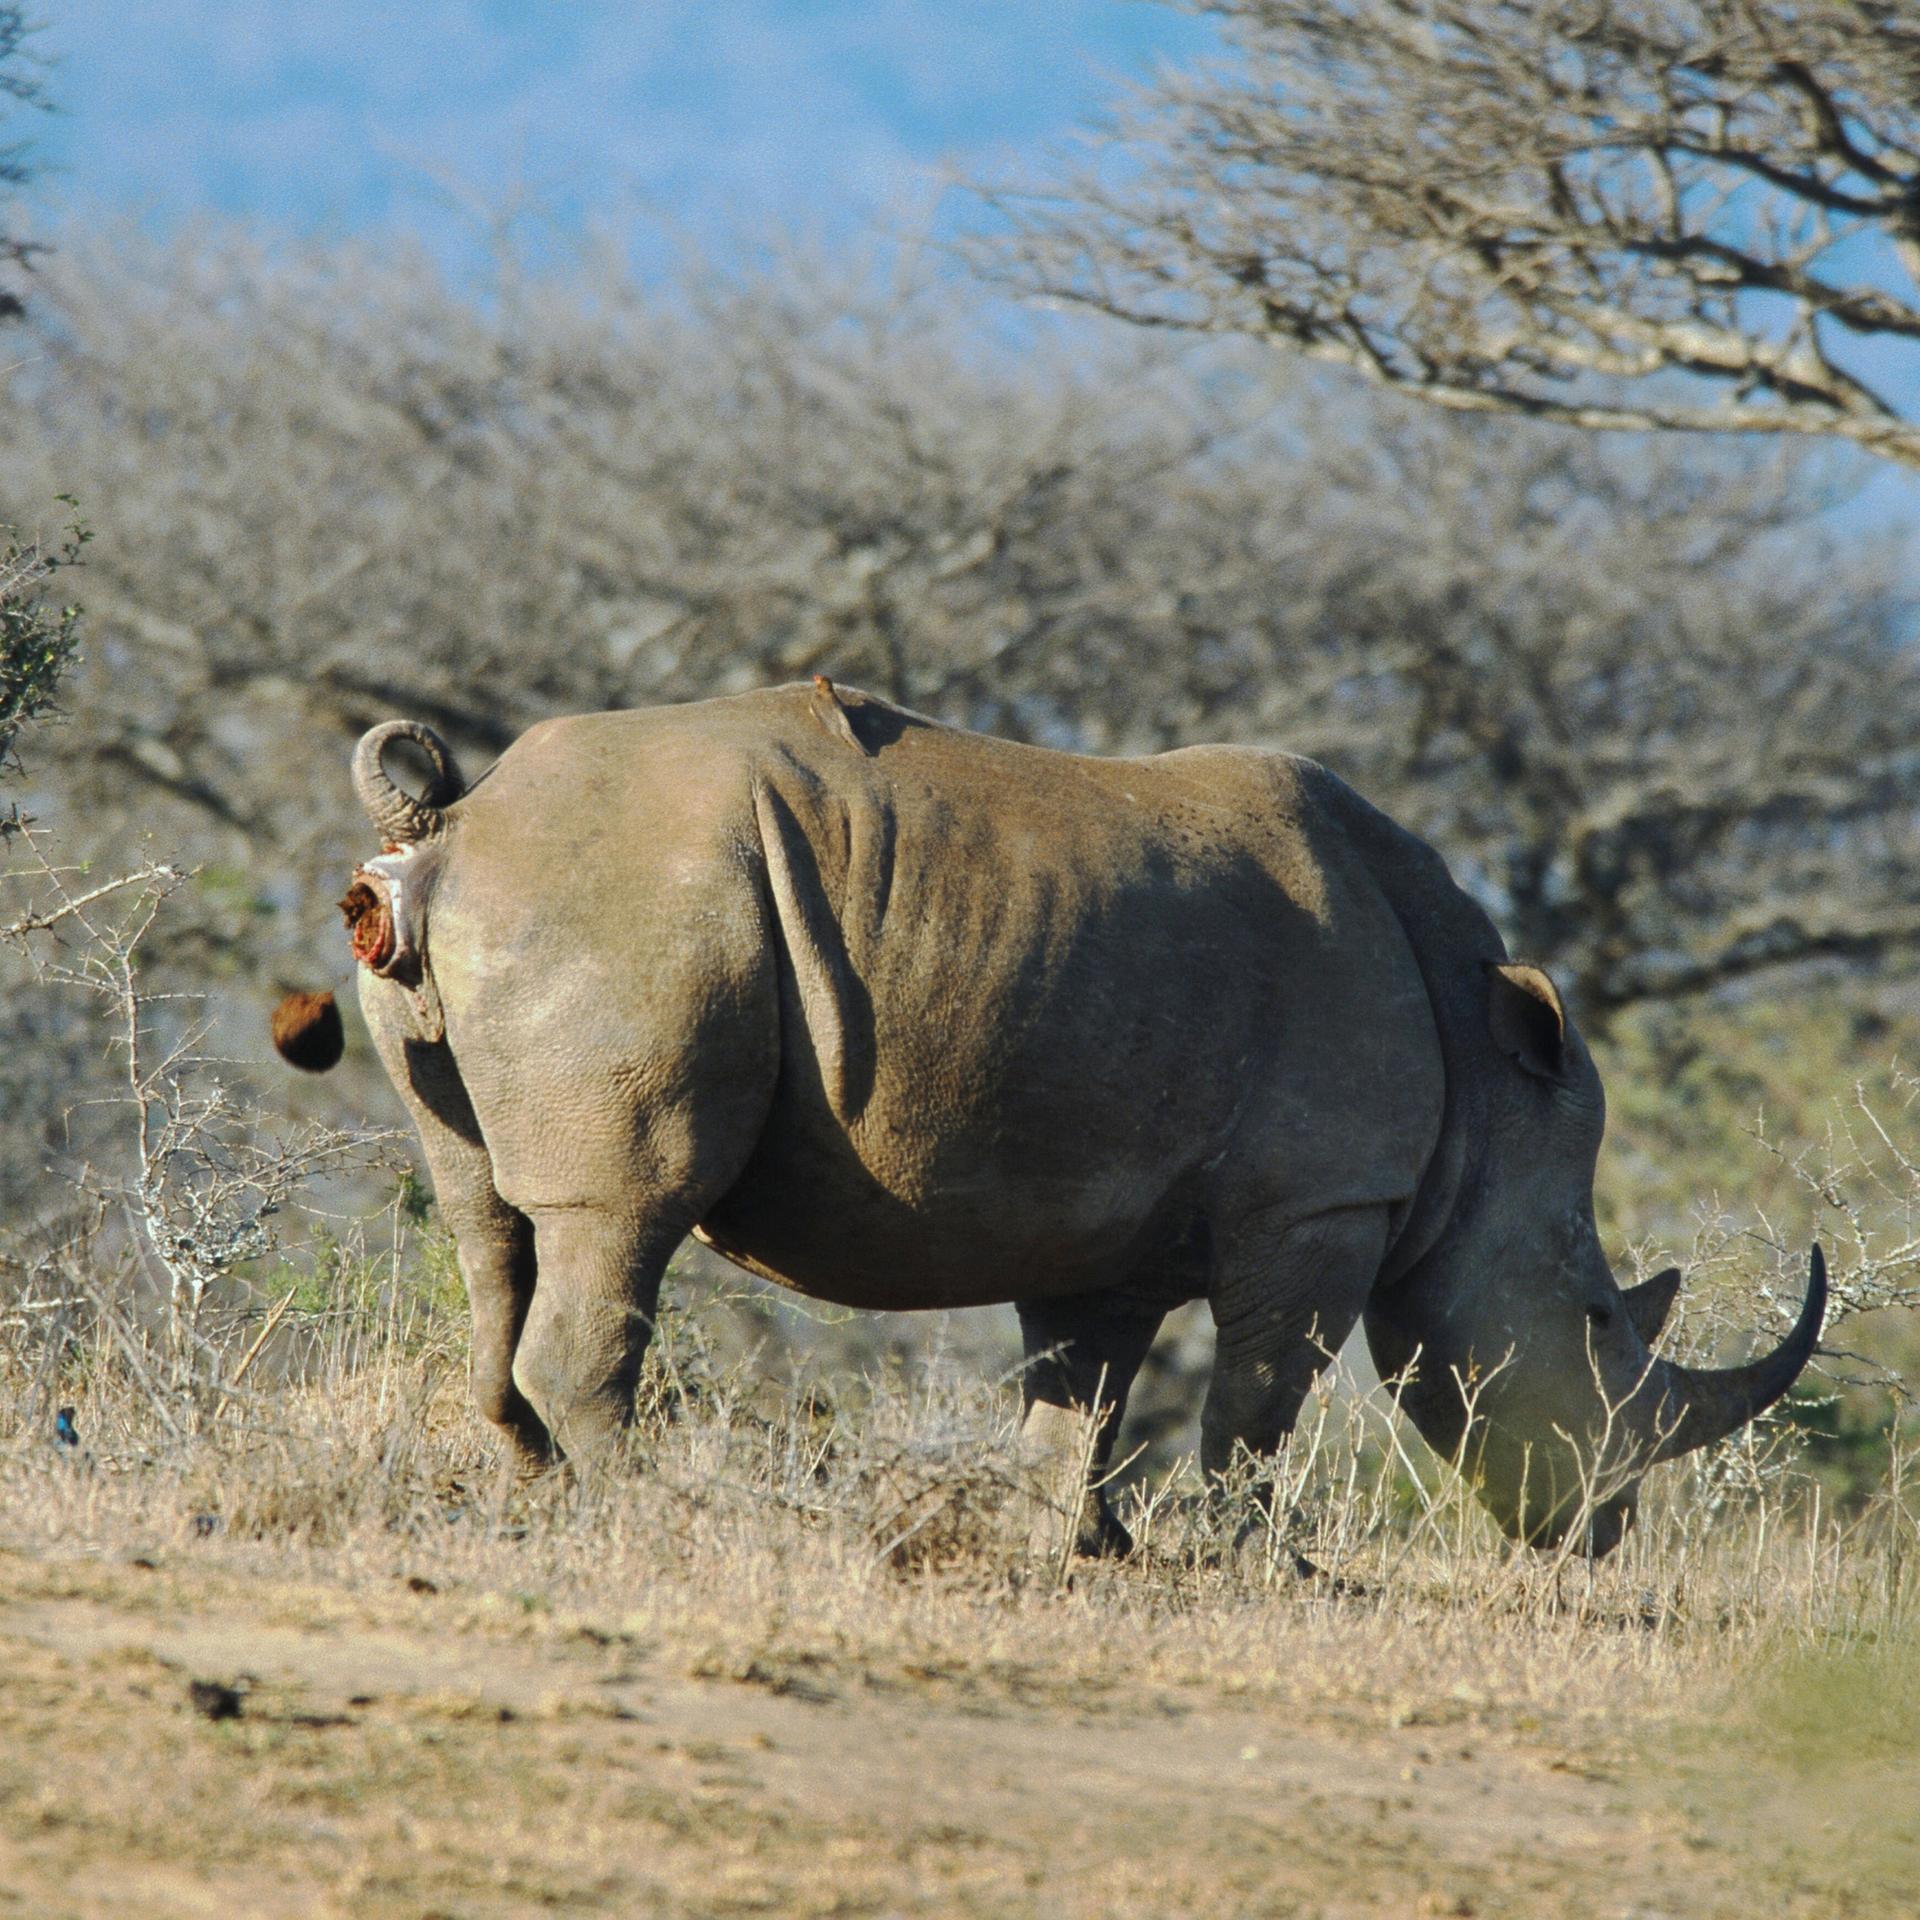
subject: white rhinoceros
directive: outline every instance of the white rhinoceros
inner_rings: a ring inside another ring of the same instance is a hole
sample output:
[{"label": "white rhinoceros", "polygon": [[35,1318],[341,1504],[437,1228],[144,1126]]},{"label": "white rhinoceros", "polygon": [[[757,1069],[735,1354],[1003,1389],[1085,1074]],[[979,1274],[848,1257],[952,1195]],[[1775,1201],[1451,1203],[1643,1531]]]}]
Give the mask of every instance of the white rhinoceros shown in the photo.
[{"label": "white rhinoceros", "polygon": [[[387,845],[349,894],[367,1023],[418,1129],[470,1290],[476,1400],[530,1461],[597,1455],[627,1424],[665,1264],[690,1232],[746,1268],[828,1301],[889,1310],[1013,1302],[1024,1330],[1028,1438],[1060,1458],[1097,1403],[1096,1472],[1142,1358],[1169,1308],[1204,1296],[1219,1330],[1202,1431],[1206,1470],[1277,1447],[1324,1359],[1362,1317],[1382,1372],[1414,1371],[1406,1406],[1513,1536],[1607,1550],[1631,1517],[1639,1469],[1737,1429],[1787,1389],[1816,1346],[1826,1297],[1818,1248],[1800,1322],[1771,1355],[1727,1370],[1687,1370],[1650,1353],[1679,1275],[1622,1293],[1599,1245],[1590,1198],[1605,1109],[1598,1073],[1545,973],[1517,963],[1435,853],[1315,763],[1273,752],[1200,747],[1137,760],[1081,757],[965,733],[824,681],[687,705],[540,723],[468,789],[432,731],[404,720],[372,729],[354,755],[355,786]],[[396,738],[416,742],[437,771],[419,800],[388,778],[382,756]],[[1100,1499],[1083,1499],[1082,1544],[1125,1544]]]}]

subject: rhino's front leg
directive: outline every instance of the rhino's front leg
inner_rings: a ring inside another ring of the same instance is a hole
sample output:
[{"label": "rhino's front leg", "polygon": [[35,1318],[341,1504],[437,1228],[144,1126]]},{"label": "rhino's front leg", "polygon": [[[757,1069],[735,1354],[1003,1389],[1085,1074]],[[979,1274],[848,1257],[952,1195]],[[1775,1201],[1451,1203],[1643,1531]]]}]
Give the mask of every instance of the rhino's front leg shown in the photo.
[{"label": "rhino's front leg", "polygon": [[1058,1550],[1063,1528],[1071,1531],[1074,1551],[1087,1555],[1128,1552],[1133,1542],[1097,1484],[1107,1467],[1130,1388],[1164,1317],[1163,1308],[1145,1308],[1109,1293],[1021,1304],[1017,1307],[1024,1346],[1022,1451],[1040,1478],[1045,1508],[1033,1530],[1035,1550],[1050,1555]]},{"label": "rhino's front leg", "polygon": [[1388,1225],[1385,1209],[1355,1207],[1282,1224],[1263,1212],[1247,1218],[1222,1236],[1208,1297],[1217,1329],[1216,1359],[1202,1415],[1201,1461],[1208,1478],[1217,1481],[1228,1472],[1240,1447],[1262,1462],[1273,1456],[1292,1427],[1313,1379],[1348,1337],[1369,1297],[1387,1245]]},{"label": "rhino's front leg", "polygon": [[662,1277],[685,1226],[582,1206],[533,1209],[539,1277],[513,1361],[513,1380],[570,1460],[585,1464],[607,1457],[631,1423],[640,1368],[654,1328]]}]

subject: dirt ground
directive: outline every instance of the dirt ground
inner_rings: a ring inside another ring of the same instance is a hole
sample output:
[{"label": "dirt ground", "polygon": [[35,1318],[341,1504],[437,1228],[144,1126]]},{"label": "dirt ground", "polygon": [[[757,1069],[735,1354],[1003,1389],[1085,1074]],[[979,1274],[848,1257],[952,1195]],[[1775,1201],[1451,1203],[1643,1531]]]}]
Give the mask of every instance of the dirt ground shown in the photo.
[{"label": "dirt ground", "polygon": [[803,1646],[745,1660],[712,1645],[640,1643],[613,1621],[556,1617],[498,1594],[449,1591],[419,1575],[352,1592],[195,1565],[185,1552],[131,1563],[0,1555],[0,1915],[173,1915],[868,1914],[1672,1916],[1909,1914],[1920,1865],[1920,1753],[1872,1748],[1854,1765],[1769,1749],[1736,1761],[1737,1729],[1667,1727],[1657,1740],[1586,1714],[1557,1725],[1477,1695],[1304,1709],[1235,1686],[1054,1685],[1040,1669],[895,1664]]}]

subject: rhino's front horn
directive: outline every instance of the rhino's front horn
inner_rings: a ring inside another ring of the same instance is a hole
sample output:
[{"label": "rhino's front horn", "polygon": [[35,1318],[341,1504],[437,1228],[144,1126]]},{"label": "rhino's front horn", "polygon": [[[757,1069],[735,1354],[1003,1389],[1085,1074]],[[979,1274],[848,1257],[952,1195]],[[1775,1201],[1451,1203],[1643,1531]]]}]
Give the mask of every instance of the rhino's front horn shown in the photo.
[{"label": "rhino's front horn", "polygon": [[1649,1465],[1714,1443],[1747,1424],[1783,1395],[1813,1354],[1822,1330],[1828,1295],[1825,1258],[1817,1242],[1811,1250],[1809,1280],[1801,1312],[1793,1330],[1771,1354],[1741,1366],[1722,1369],[1692,1369],[1668,1362],[1658,1363],[1655,1377],[1664,1387],[1656,1420],[1657,1437]]}]

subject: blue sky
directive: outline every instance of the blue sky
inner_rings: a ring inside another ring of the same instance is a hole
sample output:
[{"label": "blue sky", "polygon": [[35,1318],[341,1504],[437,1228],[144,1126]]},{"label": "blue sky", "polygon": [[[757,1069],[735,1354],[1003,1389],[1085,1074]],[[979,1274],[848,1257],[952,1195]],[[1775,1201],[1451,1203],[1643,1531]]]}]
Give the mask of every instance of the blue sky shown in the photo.
[{"label": "blue sky", "polygon": [[[666,261],[687,236],[711,248],[791,227],[832,238],[892,217],[924,218],[946,176],[1041,172],[1041,160],[1129,81],[1207,50],[1210,29],[1174,5],[1135,0],[406,0],[33,0],[60,116],[0,121],[0,141],[31,132],[54,173],[34,188],[30,215],[56,239],[62,221],[130,209],[164,224],[210,211],[322,235],[407,230],[457,268],[482,257],[481,209],[499,209],[519,191],[565,230],[590,222],[624,224],[639,262]],[[1886,467],[1845,517],[1858,525],[1916,513],[1920,480]]]},{"label": "blue sky", "polygon": [[366,0],[38,0],[62,118],[40,124],[40,152],[63,171],[38,197],[59,217],[129,206],[165,220],[211,209],[322,233],[405,226],[457,254],[463,227],[436,174],[492,198],[530,187],[566,222],[645,208],[680,231],[707,236],[795,223],[830,233],[931,198],[943,167],[977,168],[1060,140],[1126,76],[1145,76],[1155,59],[1190,56],[1207,38],[1199,22],[1150,0],[755,0],[415,0],[403,6]]}]

